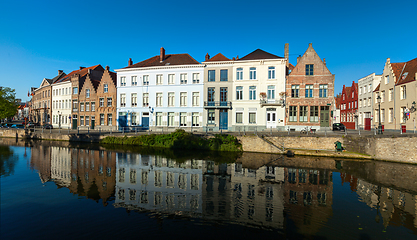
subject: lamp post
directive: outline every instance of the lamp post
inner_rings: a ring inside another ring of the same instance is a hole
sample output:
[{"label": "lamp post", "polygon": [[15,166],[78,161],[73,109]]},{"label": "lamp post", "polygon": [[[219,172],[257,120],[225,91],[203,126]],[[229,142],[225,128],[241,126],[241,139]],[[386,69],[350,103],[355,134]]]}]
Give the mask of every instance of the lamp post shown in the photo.
[{"label": "lamp post", "polygon": [[380,108],[381,98],[379,94],[377,98],[378,104],[378,129],[377,134],[383,134],[382,132],[381,117],[381,113],[380,109],[381,110]]}]

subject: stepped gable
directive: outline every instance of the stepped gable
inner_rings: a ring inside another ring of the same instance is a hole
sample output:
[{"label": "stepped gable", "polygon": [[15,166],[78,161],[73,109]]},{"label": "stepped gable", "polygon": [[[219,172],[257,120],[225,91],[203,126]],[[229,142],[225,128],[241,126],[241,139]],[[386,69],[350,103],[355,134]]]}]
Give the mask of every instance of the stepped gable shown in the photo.
[{"label": "stepped gable", "polygon": [[268,59],[285,59],[282,57],[280,57],[262,50],[260,49],[256,49],[256,50],[241,58],[235,61],[253,60]]},{"label": "stepped gable", "polygon": [[402,67],[400,70],[398,75],[397,72],[399,71],[395,70],[396,79],[397,79],[396,85],[399,85],[414,81],[416,81],[417,63],[417,58],[416,58],[404,63],[406,65]]},{"label": "stepped gable", "polygon": [[124,68],[123,69],[135,68],[148,67],[168,66],[173,65],[182,65],[201,64],[193,58],[188,54],[167,54],[169,55],[164,55],[164,57],[162,61],[161,60],[160,55],[155,56],[140,62]]},{"label": "stepped gable", "polygon": [[209,59],[208,59],[204,62],[211,62],[226,61],[232,61],[232,60],[224,56],[223,54],[219,53],[218,54]]}]

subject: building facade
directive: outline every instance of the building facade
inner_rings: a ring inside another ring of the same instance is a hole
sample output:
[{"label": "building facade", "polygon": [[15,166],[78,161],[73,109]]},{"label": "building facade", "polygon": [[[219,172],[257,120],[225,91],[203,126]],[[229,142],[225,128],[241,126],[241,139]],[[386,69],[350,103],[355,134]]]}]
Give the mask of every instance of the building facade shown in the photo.
[{"label": "building facade", "polygon": [[59,70],[57,76],[51,79],[44,78],[41,83],[39,88],[33,89],[31,94],[32,96],[30,114],[30,121],[42,125],[51,123],[52,109],[51,103],[52,99],[52,84],[62,78],[66,75],[62,70]]},{"label": "building facade", "polygon": [[71,95],[72,87],[70,79],[68,77],[64,77],[56,81],[52,86],[52,124],[54,128],[71,128]]},{"label": "building facade", "polygon": [[233,64],[233,89],[232,102],[233,106],[232,127],[232,131],[244,131],[263,130],[267,128],[279,129],[283,130],[285,125],[285,115],[284,100],[281,93],[285,92],[286,63],[287,59],[272,54],[259,49],[256,50],[240,59],[236,59]]},{"label": "building facade", "polygon": [[328,127],[332,124],[331,107],[334,103],[334,83],[335,77],[329,70],[326,65],[325,58],[322,61],[310,43],[308,48],[302,57],[297,58],[297,63],[295,67],[288,76],[288,80],[286,86],[286,90],[287,100],[286,104],[287,112],[286,116],[288,128],[296,129],[299,130],[307,126],[315,129],[319,129],[322,127]]},{"label": "building facade", "polygon": [[95,117],[96,121],[95,125],[96,125],[98,129],[105,130],[116,130],[116,121],[115,121],[117,110],[116,112],[117,102],[116,103],[117,95],[117,77],[116,73],[109,71],[109,67],[107,65],[106,67],[101,80],[97,88],[97,97],[95,103],[91,105],[91,110],[96,112],[96,116]]},{"label": "building facade", "polygon": [[391,63],[389,57],[385,64],[380,85],[378,87],[374,92],[374,100],[377,101],[377,97],[380,96],[380,110],[379,108],[379,104],[375,104],[374,108],[375,116],[375,124],[379,124],[379,115],[380,113],[381,123],[385,129],[396,130],[400,130],[402,126],[409,130],[415,129],[416,111],[415,112],[417,97],[416,98],[417,88],[416,80],[417,64],[417,58],[414,59],[407,62],[397,63]]},{"label": "building facade", "polygon": [[117,125],[120,127],[132,127],[139,126],[144,130],[148,129],[161,131],[172,130],[177,128],[201,130],[203,123],[203,107],[204,91],[203,87],[204,71],[204,66],[198,62],[188,54],[171,54],[165,55],[165,48],[160,48],[160,55],[155,56],[135,64],[129,59],[129,66],[116,70],[118,79],[117,86]]},{"label": "building facade", "polygon": [[205,64],[204,73],[204,93],[205,93],[203,118],[204,120],[204,129],[211,131],[228,130],[232,128],[232,104],[233,78],[233,60],[227,58],[220,53],[211,58],[207,53],[205,60],[202,64]]},{"label": "building facade", "polygon": [[373,115],[373,111],[375,103],[375,98],[373,98],[373,93],[376,88],[379,84],[381,80],[381,75],[377,75],[373,73],[369,75],[358,80],[358,128],[366,130],[370,130],[375,127],[372,123]]},{"label": "building facade", "polygon": [[342,95],[341,106],[341,123],[343,123],[347,129],[356,129],[358,121],[358,110],[357,112],[358,106],[358,94],[357,88],[358,90],[358,84],[353,81],[351,87],[347,87],[343,85]]}]

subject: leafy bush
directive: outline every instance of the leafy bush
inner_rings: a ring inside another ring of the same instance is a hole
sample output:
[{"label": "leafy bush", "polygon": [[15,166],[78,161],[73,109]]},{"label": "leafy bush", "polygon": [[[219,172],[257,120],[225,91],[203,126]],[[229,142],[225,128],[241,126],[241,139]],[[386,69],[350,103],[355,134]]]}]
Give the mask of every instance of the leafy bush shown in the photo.
[{"label": "leafy bush", "polygon": [[101,140],[100,143],[105,144],[135,145],[141,146],[154,147],[158,147],[174,149],[189,150],[202,150],[225,151],[242,151],[242,147],[236,137],[230,135],[222,134],[218,134],[213,138],[208,139],[186,132],[181,129],[179,129],[174,132],[169,134],[161,134],[157,135],[155,134],[130,137],[125,136],[123,137],[107,137]]}]

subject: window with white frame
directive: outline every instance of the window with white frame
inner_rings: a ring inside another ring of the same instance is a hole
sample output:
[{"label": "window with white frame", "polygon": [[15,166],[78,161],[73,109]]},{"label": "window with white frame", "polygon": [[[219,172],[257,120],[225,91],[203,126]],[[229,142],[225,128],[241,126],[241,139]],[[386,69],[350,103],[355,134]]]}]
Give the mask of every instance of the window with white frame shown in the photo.
[{"label": "window with white frame", "polygon": [[254,80],[256,79],[256,67],[250,67],[249,75],[249,79]]},{"label": "window with white frame", "polygon": [[305,98],[312,98],[313,96],[313,91],[314,85],[310,84],[309,84],[305,86]]},{"label": "window with white frame", "polygon": [[319,118],[319,107],[317,106],[310,106],[310,122],[318,122]]},{"label": "window with white frame", "polygon": [[120,86],[126,86],[126,78],[127,77],[124,76],[120,77]]},{"label": "window with white frame", "polygon": [[143,75],[143,83],[144,87],[145,85],[149,85],[149,75]]},{"label": "window with white frame", "polygon": [[215,70],[208,70],[208,82],[214,82],[215,80]]},{"label": "window with white frame", "polygon": [[394,111],[393,113],[393,108],[389,108],[389,122],[392,123],[393,121],[394,115],[393,117]]},{"label": "window with white frame", "polygon": [[174,126],[174,121],[175,113],[173,112],[168,112],[168,126]]},{"label": "window with white frame", "polygon": [[361,109],[362,105],[362,99],[360,99],[359,102],[359,106]]},{"label": "window with white frame", "polygon": [[267,99],[271,99],[269,100],[275,99],[275,87],[274,85],[271,85],[267,86]]},{"label": "window with white frame", "polygon": [[243,100],[243,86],[236,86],[236,100]]},{"label": "window with white frame", "polygon": [[275,79],[275,67],[273,66],[269,66],[268,69],[268,79]]},{"label": "window with white frame", "polygon": [[99,118],[100,116],[100,120],[98,121],[100,121],[100,125],[104,125],[104,114],[100,114]]},{"label": "window with white frame", "polygon": [[162,126],[162,112],[156,112],[156,126]]},{"label": "window with white frame", "polygon": [[136,107],[137,105],[137,93],[132,93],[131,96],[131,105],[132,107]]},{"label": "window with white frame", "polygon": [[390,102],[393,101],[393,89],[389,89],[389,100]]},{"label": "window with white frame", "polygon": [[156,106],[158,107],[162,107],[163,101],[163,93],[156,93]]},{"label": "window with white frame", "polygon": [[108,92],[108,84],[105,84],[103,85],[104,93],[106,93]]},{"label": "window with white frame", "polygon": [[107,98],[107,107],[112,107],[112,98]]},{"label": "window with white frame", "polygon": [[249,112],[249,124],[256,124],[256,112]]},{"label": "window with white frame", "polygon": [[120,107],[125,107],[126,105],[126,94],[120,94]]},{"label": "window with white frame", "polygon": [[359,87],[359,95],[363,94],[362,93],[362,87]]},{"label": "window with white frame", "polygon": [[291,88],[291,97],[296,98],[300,97],[299,96],[299,85],[292,85]]},{"label": "window with white frame", "polygon": [[236,71],[236,80],[243,80],[243,68],[237,68]]},{"label": "window with white frame", "polygon": [[193,82],[194,84],[199,83],[200,75],[199,73],[193,73]]},{"label": "window with white frame", "polygon": [[368,106],[371,106],[371,97],[369,97],[368,100]]},{"label": "window with white frame", "polygon": [[193,92],[192,95],[193,96],[192,103],[193,106],[199,106],[200,99],[199,94],[199,92]]},{"label": "window with white frame", "polygon": [[149,93],[143,93],[143,107],[145,107],[149,106]]},{"label": "window with white frame", "polygon": [[292,122],[297,122],[297,106],[290,106],[289,109],[289,121]]},{"label": "window with white frame", "polygon": [[[382,91],[381,94],[381,102],[385,102],[385,91]],[[377,94],[376,96],[378,96]],[[375,102],[377,102],[376,100]]]},{"label": "window with white frame", "polygon": [[300,116],[299,121],[302,122],[307,122],[308,120],[308,106],[300,106]]},{"label": "window with white frame", "polygon": [[181,112],[180,115],[180,126],[187,126],[186,122],[186,118],[187,114],[186,112]]},{"label": "window with white frame", "polygon": [[86,111],[90,111],[90,103],[88,102],[85,103],[86,107]]},{"label": "window with white frame", "polygon": [[163,75],[162,74],[158,74],[157,76],[156,74],[156,84],[158,85],[162,85],[163,83]]},{"label": "window with white frame", "polygon": [[80,111],[84,111],[84,103],[80,103]]},{"label": "window with white frame", "polygon": [[192,115],[192,126],[199,126],[199,113],[197,112],[193,112]]},{"label": "window with white frame", "polygon": [[171,107],[175,105],[175,93],[173,92],[169,92],[168,95],[168,106]]},{"label": "window with white frame", "polygon": [[99,107],[104,107],[104,98],[99,98]]},{"label": "window with white frame", "polygon": [[209,109],[208,112],[207,119],[207,123],[210,124],[215,124],[215,110],[213,109]]},{"label": "window with white frame", "polygon": [[112,114],[108,114],[107,117],[107,124],[108,126],[112,126]]},{"label": "window with white frame", "polygon": [[188,74],[180,74],[180,84],[187,84],[187,77],[188,79],[187,75]]},{"label": "window with white frame", "polygon": [[250,86],[249,89],[249,100],[256,100],[256,86]]},{"label": "window with white frame", "polygon": [[400,95],[401,99],[406,99],[406,86],[404,85],[400,87]]},{"label": "window with white frame", "polygon": [[90,89],[86,89],[86,98],[90,98]]},{"label": "window with white frame", "polygon": [[181,92],[180,95],[180,106],[184,107],[187,106],[187,92]]},{"label": "window with white frame", "polygon": [[243,123],[243,112],[236,112],[236,123]]},{"label": "window with white frame", "polygon": [[371,92],[372,85],[370,83],[368,86],[368,92]]},{"label": "window with white frame", "polygon": [[322,84],[324,85],[319,85],[319,97],[322,98],[327,98],[328,93],[327,95],[328,85],[326,84]]},{"label": "window with white frame", "polygon": [[95,102],[91,102],[91,111],[95,111]]},{"label": "window with white frame", "polygon": [[133,86],[137,86],[137,76],[131,76],[131,85]]},{"label": "window with white frame", "polygon": [[385,109],[381,109],[381,122],[384,122],[385,116]]},{"label": "window with white frame", "polygon": [[173,74],[168,74],[168,84],[175,84],[175,75]]},{"label": "window with white frame", "polygon": [[386,75],[385,78],[385,84],[388,84],[389,82],[389,75]]}]

